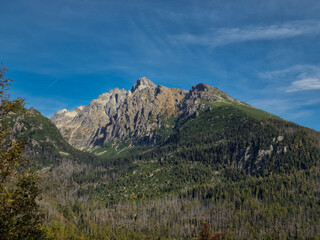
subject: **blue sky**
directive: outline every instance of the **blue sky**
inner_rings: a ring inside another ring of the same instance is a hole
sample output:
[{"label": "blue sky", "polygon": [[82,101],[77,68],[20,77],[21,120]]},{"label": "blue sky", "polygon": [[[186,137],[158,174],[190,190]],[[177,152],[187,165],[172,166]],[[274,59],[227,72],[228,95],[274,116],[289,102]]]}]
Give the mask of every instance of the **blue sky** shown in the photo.
[{"label": "blue sky", "polygon": [[15,80],[10,91],[13,98],[19,96],[25,98],[28,106],[33,106],[48,117],[64,107],[70,110],[79,105],[86,105],[100,94],[116,87],[130,89],[138,77],[146,76],[155,83],[170,87],[176,87],[188,90],[199,82],[203,82],[221,89],[233,97],[307,127],[320,131],[320,0],[270,0],[266,1],[254,0],[217,0],[213,1],[199,0],[152,1],[140,0],[115,1],[99,0],[57,0],[53,1],[41,0],[16,0],[10,1],[0,0],[0,61],[9,69],[8,76]]}]

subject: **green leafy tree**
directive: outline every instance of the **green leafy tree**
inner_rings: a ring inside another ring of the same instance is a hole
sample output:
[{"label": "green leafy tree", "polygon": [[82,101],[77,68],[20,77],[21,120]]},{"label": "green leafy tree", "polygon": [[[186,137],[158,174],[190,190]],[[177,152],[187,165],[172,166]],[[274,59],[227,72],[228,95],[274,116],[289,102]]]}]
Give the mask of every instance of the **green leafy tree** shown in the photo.
[{"label": "green leafy tree", "polygon": [[10,100],[7,91],[12,80],[8,79],[4,74],[8,71],[4,66],[0,66],[0,153],[0,239],[46,239],[45,228],[43,224],[44,219],[36,200],[39,193],[38,183],[38,179],[35,173],[26,165],[27,159],[23,157],[24,143],[13,139],[10,135],[10,128],[7,119],[12,112],[23,109],[23,99]]}]

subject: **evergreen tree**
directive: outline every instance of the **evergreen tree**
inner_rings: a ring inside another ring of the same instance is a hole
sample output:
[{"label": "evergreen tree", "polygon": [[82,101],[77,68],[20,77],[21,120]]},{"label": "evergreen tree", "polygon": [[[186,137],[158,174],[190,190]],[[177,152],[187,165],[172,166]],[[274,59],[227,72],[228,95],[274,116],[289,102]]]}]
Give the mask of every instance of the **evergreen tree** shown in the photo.
[{"label": "evergreen tree", "polygon": [[6,69],[4,66],[0,66],[0,142],[0,239],[46,239],[45,228],[43,224],[44,218],[39,209],[36,199],[39,193],[39,189],[37,185],[38,181],[36,174],[26,165],[27,161],[22,155],[25,143],[15,140],[10,137],[9,123],[7,122],[7,118],[12,112],[23,109],[23,100],[21,99],[10,101],[7,92],[12,80],[5,77]]}]

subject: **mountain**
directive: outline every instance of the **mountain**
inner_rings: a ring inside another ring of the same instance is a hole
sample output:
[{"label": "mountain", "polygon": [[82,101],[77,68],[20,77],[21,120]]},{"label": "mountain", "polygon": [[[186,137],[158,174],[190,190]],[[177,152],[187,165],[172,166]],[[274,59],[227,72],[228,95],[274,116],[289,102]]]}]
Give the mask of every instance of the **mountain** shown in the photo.
[{"label": "mountain", "polygon": [[66,110],[58,111],[51,119],[71,145],[80,149],[88,150],[99,156],[115,160],[119,166],[123,160],[129,165],[139,159],[148,159],[168,161],[189,162],[198,162],[207,164],[217,169],[237,168],[255,176],[262,176],[271,172],[282,173],[304,168],[308,168],[316,164],[320,155],[319,133],[287,121],[235,99],[218,89],[202,83],[192,87],[188,92],[180,89],[157,86],[145,77],[137,80],[130,91],[115,89],[101,95],[86,107],[79,107],[69,112]]},{"label": "mountain", "polygon": [[116,88],[107,93],[100,95],[96,100],[92,100],[88,107],[79,107],[71,111],[63,110],[57,112],[51,119],[53,121],[70,144],[80,149],[88,149],[105,144],[109,142],[123,140],[130,136],[134,142],[142,139],[148,137],[150,142],[155,138],[151,130],[161,127],[165,127],[165,120],[178,114],[178,104],[186,94],[186,91],[178,89],[171,89],[161,86],[158,87],[146,78],[138,79],[130,91],[120,90]]},{"label": "mountain", "polygon": [[207,103],[233,103],[239,105],[250,106],[232,98],[225,93],[216,88],[203,84],[199,84],[188,91],[175,88],[167,88],[161,85],[157,86],[145,77],[138,79],[130,91],[115,89],[101,95],[87,106],[81,106],[71,111],[64,109],[59,111],[50,118],[54,122],[62,134],[72,146],[82,150],[92,150],[97,147],[101,147],[109,143],[119,143],[119,141],[127,140],[129,146],[136,145],[153,145],[165,140],[165,136],[161,135],[160,132],[169,131],[175,127],[176,120],[194,114],[198,114],[199,110],[205,108]]},{"label": "mountain", "polygon": [[38,168],[49,166],[58,166],[62,161],[71,160],[79,163],[89,161],[87,162],[98,161],[98,157],[90,153],[82,152],[68,144],[68,143],[63,137],[55,125],[46,117],[42,116],[40,112],[31,107],[28,110],[23,108],[10,113],[6,119],[6,121],[11,127],[11,137],[22,141],[26,143],[25,155],[32,160],[32,164]]},{"label": "mountain", "polygon": [[285,120],[232,98],[218,89],[204,84],[198,84],[187,91],[155,85],[149,79],[143,78],[138,80],[130,91],[115,89],[101,95],[85,107],[79,107],[72,111],[63,110],[56,113],[52,118],[56,125],[33,109],[10,114],[8,121],[11,125],[13,137],[28,141],[26,155],[42,177],[43,197],[41,204],[47,209],[50,220],[49,231],[54,239],[189,239],[199,235],[201,222],[207,222],[213,230],[224,234],[227,239],[316,239],[320,237],[320,201],[319,188],[320,166],[320,133]]},{"label": "mountain", "polygon": [[[148,78],[140,78],[134,85],[130,91],[115,89],[101,95],[88,106],[79,108],[69,112],[65,110],[57,113],[51,118],[68,141],[77,148],[88,150],[108,160],[101,164],[105,167],[112,165],[121,168],[115,180],[96,186],[95,194],[105,199],[120,200],[130,198],[128,192],[135,195],[155,196],[154,189],[161,194],[179,191],[188,186],[207,184],[211,183],[213,171],[233,173],[235,179],[239,178],[244,174],[260,177],[272,174],[285,174],[300,170],[307,169],[318,164],[320,155],[320,133],[287,121],[235,99],[218,89],[202,83],[198,84],[187,91],[155,85]],[[105,119],[94,125],[86,125],[93,122],[98,118]],[[107,195],[103,194],[107,189],[115,189]],[[148,181],[150,173],[156,182]],[[178,170],[174,165],[179,165]],[[185,178],[190,180],[180,181]],[[148,162],[148,168],[144,165]],[[150,172],[150,168],[156,170]]]}]

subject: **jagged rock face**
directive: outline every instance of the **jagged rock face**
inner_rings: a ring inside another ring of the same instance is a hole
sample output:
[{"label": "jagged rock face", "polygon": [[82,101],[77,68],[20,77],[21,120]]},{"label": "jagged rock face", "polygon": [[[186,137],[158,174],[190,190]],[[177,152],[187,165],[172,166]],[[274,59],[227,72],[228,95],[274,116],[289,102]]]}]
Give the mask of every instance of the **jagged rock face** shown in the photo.
[{"label": "jagged rock face", "polygon": [[130,91],[122,90],[117,88],[101,95],[87,106],[82,106],[70,111],[64,109],[57,112],[51,119],[71,145],[79,149],[89,149],[113,141],[118,141],[130,138],[133,144],[139,142],[142,138],[149,144],[155,143],[154,130],[158,128],[166,128],[167,120],[171,117],[180,117],[193,114],[204,106],[203,100],[208,101],[220,101],[239,102],[216,88],[203,84],[199,84],[188,91],[175,88],[167,88],[163,86],[157,86],[148,79],[144,77],[138,79]]},{"label": "jagged rock face", "polygon": [[60,110],[50,119],[57,125],[61,125],[72,120],[77,114],[85,108],[84,106],[81,106],[69,112],[68,111],[67,109]]},{"label": "jagged rock face", "polygon": [[[171,117],[178,115],[178,103],[183,99],[187,92],[183,90],[173,88],[171,89],[161,86],[156,87],[150,86],[139,90],[140,91],[135,90],[132,95],[125,100],[122,106],[118,108],[117,112],[110,120],[106,127],[102,131],[103,136],[101,140],[106,143],[115,139],[118,140],[122,140],[129,136],[133,137],[135,139],[142,137],[152,140],[153,132],[151,131],[157,128],[164,127],[166,120]],[[97,145],[100,142],[96,142]]]},{"label": "jagged rock face", "polygon": [[97,98],[91,101],[89,105],[84,107],[82,106],[75,109],[71,111],[67,111],[66,109],[58,111],[51,119],[56,125],[62,134],[68,141],[72,145],[77,148],[82,149],[88,148],[97,136],[97,132],[104,127],[110,122],[110,118],[115,114],[118,108],[123,102],[131,93],[130,91],[128,92],[123,89],[121,90],[116,88],[112,90],[108,93],[104,93]]},{"label": "jagged rock face", "polygon": [[162,126],[167,118],[178,114],[178,104],[181,100],[186,95],[187,91],[173,88],[171,89],[161,86],[157,86],[148,79],[144,77],[137,80],[130,91],[120,90],[116,88],[107,93],[104,93],[90,103],[89,106],[82,106],[70,111],[64,109],[57,112],[51,119],[71,145],[80,149],[87,149],[96,145],[101,145],[108,142],[116,140],[123,140],[128,136],[132,136],[136,138],[143,136],[152,136],[152,130]]},{"label": "jagged rock face", "polygon": [[152,88],[156,87],[156,85],[148,79],[145,77],[141,77],[143,78],[138,79],[132,88],[131,91],[133,93],[137,91],[141,90],[145,88]]},{"label": "jagged rock face", "polygon": [[232,98],[227,94],[223,92],[217,88],[201,83],[197,84],[197,85],[192,87],[190,91],[186,94],[185,98],[181,101],[178,107],[182,115],[182,116],[195,114],[200,109],[206,107],[205,103],[210,102],[229,102],[243,104],[245,104],[237,100]]}]

